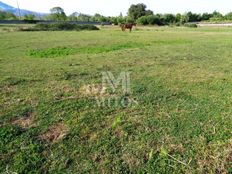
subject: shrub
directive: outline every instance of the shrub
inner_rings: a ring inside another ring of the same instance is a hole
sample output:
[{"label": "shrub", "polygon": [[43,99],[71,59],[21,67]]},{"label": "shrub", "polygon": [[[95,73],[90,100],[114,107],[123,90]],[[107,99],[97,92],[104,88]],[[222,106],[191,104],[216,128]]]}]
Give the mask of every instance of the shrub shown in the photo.
[{"label": "shrub", "polygon": [[183,25],[186,27],[195,28],[199,27],[196,25],[198,24],[193,23],[195,24],[191,23],[187,23]]},{"label": "shrub", "polygon": [[78,31],[85,30],[99,30],[99,28],[93,25],[83,25],[68,23],[52,23],[50,24],[38,24],[33,27],[29,28],[21,28],[20,31],[70,31],[74,30]]},{"label": "shrub", "polygon": [[137,20],[136,22],[141,25],[149,25],[147,24],[152,25],[162,25],[162,23],[159,15],[150,15],[146,16],[143,16],[138,19]]},{"label": "shrub", "polygon": [[147,21],[149,24],[150,25],[161,25],[161,22],[159,16],[155,15],[150,15],[148,16],[147,17]]},{"label": "shrub", "polygon": [[182,25],[181,22],[178,22],[173,24],[174,26],[178,26],[178,27]]},{"label": "shrub", "polygon": [[143,25],[147,25],[148,24],[147,17],[148,16],[143,16],[139,18],[138,18],[136,22],[139,24]]}]

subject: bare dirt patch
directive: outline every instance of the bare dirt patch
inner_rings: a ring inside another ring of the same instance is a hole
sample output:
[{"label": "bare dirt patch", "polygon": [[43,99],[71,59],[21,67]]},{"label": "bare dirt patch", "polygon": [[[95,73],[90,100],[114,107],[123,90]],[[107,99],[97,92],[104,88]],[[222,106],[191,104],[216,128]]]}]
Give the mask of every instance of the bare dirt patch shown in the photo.
[{"label": "bare dirt patch", "polygon": [[34,114],[35,113],[30,112],[26,113],[24,117],[19,118],[12,121],[12,124],[17,125],[25,129],[32,127],[36,125],[35,122],[35,118]]},{"label": "bare dirt patch", "polygon": [[52,125],[49,129],[49,130],[43,134],[39,136],[42,140],[46,141],[51,142],[53,143],[63,139],[67,134],[68,133],[68,129],[66,125],[63,123],[59,123]]}]

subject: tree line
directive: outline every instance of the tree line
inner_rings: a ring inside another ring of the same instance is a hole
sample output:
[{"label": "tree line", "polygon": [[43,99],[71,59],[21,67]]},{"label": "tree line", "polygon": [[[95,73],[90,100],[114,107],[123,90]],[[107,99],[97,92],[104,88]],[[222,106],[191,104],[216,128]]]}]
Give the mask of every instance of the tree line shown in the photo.
[{"label": "tree line", "polygon": [[[136,23],[142,25],[169,25],[173,24],[180,25],[191,22],[195,22],[208,21],[214,22],[219,21],[232,21],[232,12],[228,13],[229,14],[224,15],[219,12],[215,11],[212,13],[206,13],[200,14],[189,12],[183,14],[177,13],[179,14],[154,14],[154,12],[148,9],[146,5],[142,3],[137,4],[132,4],[128,10],[127,16],[120,15],[115,17],[107,17],[100,14],[96,14],[92,16],[90,15],[82,14],[75,12],[68,16],[66,14],[64,10],[60,7],[55,7],[50,10],[50,14],[39,18],[43,20],[67,21],[73,21],[96,22],[109,22],[115,25],[131,22]],[[0,11],[0,20],[8,20],[17,19],[17,16],[9,12]],[[34,20],[38,18],[34,15],[30,14],[22,17],[21,19],[26,20]]]}]

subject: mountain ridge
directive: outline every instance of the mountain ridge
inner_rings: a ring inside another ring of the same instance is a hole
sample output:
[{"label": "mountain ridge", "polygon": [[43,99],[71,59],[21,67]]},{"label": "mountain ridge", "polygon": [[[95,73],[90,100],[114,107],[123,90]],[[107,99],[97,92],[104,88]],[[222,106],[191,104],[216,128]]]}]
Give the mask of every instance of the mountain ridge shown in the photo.
[{"label": "mountain ridge", "polygon": [[[10,12],[17,16],[19,16],[19,12],[18,8],[16,8],[7,4],[2,2],[1,0],[0,3],[0,11]],[[20,9],[20,15],[23,16],[30,14],[32,14],[36,16],[37,17],[43,16],[48,14],[44,13],[36,12],[32,11],[23,9]]]}]

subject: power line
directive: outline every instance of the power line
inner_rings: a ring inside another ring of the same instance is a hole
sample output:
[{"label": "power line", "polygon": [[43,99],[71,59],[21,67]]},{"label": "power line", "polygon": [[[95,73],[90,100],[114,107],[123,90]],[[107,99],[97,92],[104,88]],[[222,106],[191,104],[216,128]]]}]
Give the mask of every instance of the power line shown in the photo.
[{"label": "power line", "polygon": [[21,12],[19,6],[18,0],[16,0],[17,2],[18,11],[19,19],[21,19]]}]

